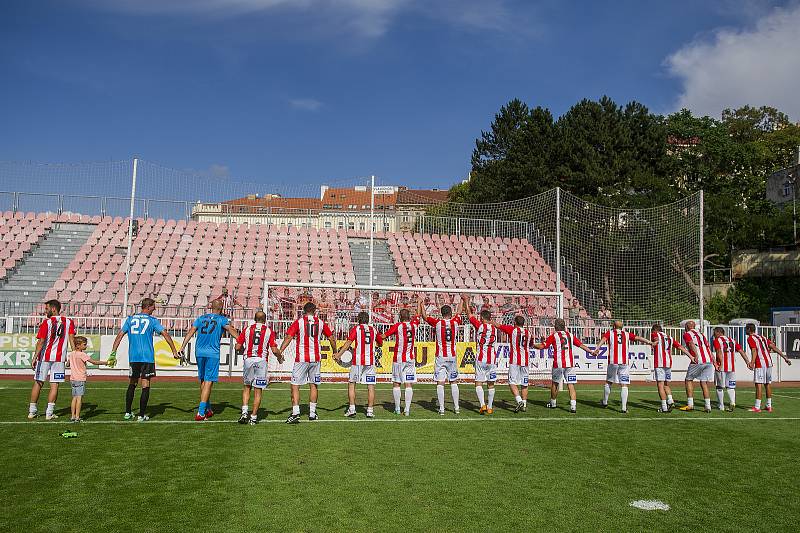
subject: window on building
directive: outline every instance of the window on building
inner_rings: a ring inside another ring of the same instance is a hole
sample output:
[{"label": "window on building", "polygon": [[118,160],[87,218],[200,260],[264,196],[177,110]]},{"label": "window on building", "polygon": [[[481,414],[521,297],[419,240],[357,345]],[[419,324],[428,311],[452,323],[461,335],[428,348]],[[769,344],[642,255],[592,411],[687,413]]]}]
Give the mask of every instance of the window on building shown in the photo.
[{"label": "window on building", "polygon": [[337,225],[337,227],[339,230],[344,229],[344,223],[343,221],[339,221]]},{"label": "window on building", "polygon": [[355,228],[355,223],[351,221],[352,222],[348,222],[348,230],[354,230]]},{"label": "window on building", "polygon": [[331,229],[332,227],[332,223],[330,221],[326,221],[324,224],[325,229]]},{"label": "window on building", "polygon": [[389,223],[384,223],[384,227],[383,231],[386,233],[388,233],[390,231],[390,227]]},{"label": "window on building", "polygon": [[408,221],[409,223],[409,217],[407,216],[403,216],[402,219],[402,221],[407,223]]},{"label": "window on building", "polygon": [[365,231],[366,229],[366,224],[364,222],[360,222],[359,225],[359,230],[361,231]]},{"label": "window on building", "polygon": [[783,185],[783,196],[787,197],[792,195],[792,184],[791,182],[787,180]]}]

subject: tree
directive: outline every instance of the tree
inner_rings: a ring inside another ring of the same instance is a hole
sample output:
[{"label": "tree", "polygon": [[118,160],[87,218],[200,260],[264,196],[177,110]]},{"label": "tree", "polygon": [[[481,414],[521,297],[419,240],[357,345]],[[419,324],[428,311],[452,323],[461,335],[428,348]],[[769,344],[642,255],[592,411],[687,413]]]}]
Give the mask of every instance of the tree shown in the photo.
[{"label": "tree", "polygon": [[553,187],[550,160],[554,128],[552,116],[549,111],[538,107],[532,110],[520,100],[515,99],[502,107],[492,123],[489,131],[482,131],[472,155],[472,169],[470,181],[465,192],[461,191],[460,196],[474,203],[506,201],[536,194]]}]

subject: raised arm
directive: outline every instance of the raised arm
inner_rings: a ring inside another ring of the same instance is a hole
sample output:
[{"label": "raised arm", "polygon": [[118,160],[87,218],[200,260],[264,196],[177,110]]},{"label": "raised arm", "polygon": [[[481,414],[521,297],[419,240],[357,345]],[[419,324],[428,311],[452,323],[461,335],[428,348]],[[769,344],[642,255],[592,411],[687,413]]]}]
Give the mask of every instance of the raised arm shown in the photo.
[{"label": "raised arm", "polygon": [[462,306],[464,314],[466,315],[468,319],[473,318],[472,307],[469,302],[469,298],[467,294],[462,294]]},{"label": "raised arm", "polygon": [[603,346],[607,346],[609,343],[609,338],[605,336],[601,336],[601,338],[597,345],[596,345],[595,349],[590,352],[591,353],[596,356],[600,353],[600,351]]},{"label": "raised arm", "polygon": [[428,316],[425,307],[424,303],[424,299],[420,297],[418,297],[418,314],[423,320],[427,320]]}]

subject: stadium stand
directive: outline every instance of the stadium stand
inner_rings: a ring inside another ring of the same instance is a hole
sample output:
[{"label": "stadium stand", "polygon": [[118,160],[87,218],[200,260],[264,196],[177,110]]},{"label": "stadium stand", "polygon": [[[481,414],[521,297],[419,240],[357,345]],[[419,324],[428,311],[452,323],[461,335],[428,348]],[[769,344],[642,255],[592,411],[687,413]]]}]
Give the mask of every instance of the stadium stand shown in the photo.
[{"label": "stadium stand", "polygon": [[[227,288],[244,309],[260,308],[264,279],[293,282],[369,283],[369,242],[364,232],[158,219],[138,219],[138,230],[132,244],[129,301],[133,303],[151,295],[174,316],[189,316]],[[72,315],[96,316],[123,303],[128,220],[123,218],[3,213],[2,240],[14,246],[4,246],[0,301],[40,302],[53,297],[69,304]],[[410,233],[379,234],[375,241],[375,284],[383,285],[466,287],[485,289],[553,290],[556,275],[530,243],[518,239]],[[512,304],[530,309],[532,314],[555,316],[552,300],[530,298]],[[498,298],[488,303],[499,308],[505,303]],[[573,294],[561,283],[568,302]]]}]

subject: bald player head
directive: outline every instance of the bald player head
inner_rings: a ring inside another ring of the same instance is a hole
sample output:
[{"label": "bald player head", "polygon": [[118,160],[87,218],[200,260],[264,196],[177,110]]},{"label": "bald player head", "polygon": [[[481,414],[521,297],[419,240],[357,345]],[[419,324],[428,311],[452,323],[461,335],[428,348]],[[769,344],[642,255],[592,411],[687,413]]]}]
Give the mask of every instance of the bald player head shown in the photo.
[{"label": "bald player head", "polygon": [[266,314],[262,311],[257,311],[254,316],[254,321],[258,323],[265,323],[266,321]]},{"label": "bald player head", "polygon": [[696,326],[696,324],[694,321],[690,320],[685,325],[685,330],[688,331],[694,330]]}]

